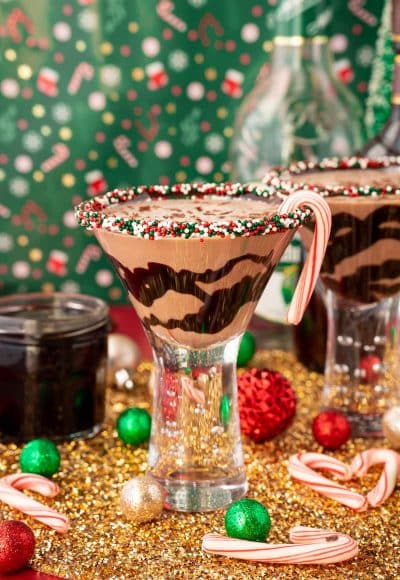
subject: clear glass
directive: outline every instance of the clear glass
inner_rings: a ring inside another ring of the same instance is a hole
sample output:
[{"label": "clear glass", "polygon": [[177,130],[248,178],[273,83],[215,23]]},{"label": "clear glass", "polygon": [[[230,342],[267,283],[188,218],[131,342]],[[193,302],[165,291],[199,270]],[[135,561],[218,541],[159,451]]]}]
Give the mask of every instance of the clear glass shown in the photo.
[{"label": "clear glass", "polygon": [[399,366],[400,354],[399,332],[400,324],[400,294],[372,304],[359,304],[346,299],[330,290],[326,290],[326,301],[328,316],[328,336],[324,386],[322,396],[322,407],[339,409],[346,414],[352,425],[353,436],[368,437],[382,435],[382,417],[385,411],[394,404],[399,393],[400,370]]}]

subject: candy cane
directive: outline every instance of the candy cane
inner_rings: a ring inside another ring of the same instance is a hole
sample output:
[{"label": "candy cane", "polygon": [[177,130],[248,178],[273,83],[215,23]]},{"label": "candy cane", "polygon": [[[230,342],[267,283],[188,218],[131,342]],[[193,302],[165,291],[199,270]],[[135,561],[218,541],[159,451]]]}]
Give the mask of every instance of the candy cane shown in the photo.
[{"label": "candy cane", "polygon": [[162,20],[168,24],[173,28],[180,32],[185,32],[187,29],[187,24],[183,20],[172,13],[175,7],[174,3],[168,0],[160,0],[156,7],[157,13]]},{"label": "candy cane", "polygon": [[322,197],[315,193],[307,190],[300,190],[287,197],[279,207],[279,213],[289,213],[301,206],[305,205],[311,208],[315,217],[315,226],[313,240],[309,251],[288,312],[287,318],[289,323],[298,324],[301,320],[315,287],[317,281],[324,257],[329,238],[331,227],[331,212],[327,203]]},{"label": "candy cane", "polygon": [[18,24],[22,24],[26,32],[31,36],[34,32],[34,26],[30,18],[19,8],[15,8],[8,16],[6,26],[9,34],[13,41],[18,43],[22,42],[22,36],[18,28]]},{"label": "candy cane", "polygon": [[22,473],[6,476],[0,479],[0,500],[12,507],[30,516],[60,533],[66,533],[69,528],[69,522],[67,517],[23,494],[20,490],[28,490],[36,492],[46,497],[53,497],[57,495],[59,491],[59,487],[53,482],[39,475]]},{"label": "candy cane", "polygon": [[188,377],[184,376],[180,378],[180,383],[182,390],[195,404],[199,404],[203,406],[205,405],[205,396],[203,391],[194,387],[193,380]]},{"label": "candy cane", "polygon": [[157,118],[158,114],[156,114],[151,111],[149,111],[147,115],[150,122],[150,127],[145,127],[141,120],[135,120],[135,125],[137,129],[138,133],[148,141],[152,141],[156,136],[158,132],[159,128]]},{"label": "candy cane", "polygon": [[305,564],[322,565],[346,561],[356,556],[358,552],[358,544],[354,539],[345,534],[327,530],[316,529],[300,526],[296,526],[290,530],[290,538],[291,544],[272,544],[242,540],[228,537],[215,533],[205,534],[202,546],[207,553],[220,555],[240,559],[268,563],[293,564]]},{"label": "candy cane", "polygon": [[113,145],[117,152],[121,157],[127,164],[127,165],[131,167],[135,167],[139,164],[136,158],[129,149],[131,142],[129,138],[124,135],[120,135],[113,140]]},{"label": "candy cane", "polygon": [[[367,499],[362,495],[347,489],[339,484],[328,479],[316,472],[308,466],[309,462],[315,467],[322,467],[321,463],[318,465],[316,456],[320,454],[310,453],[298,453],[290,457],[288,465],[289,474],[295,479],[321,494],[347,506],[357,511],[363,511],[367,509],[368,505]],[[340,468],[337,462],[333,460],[330,464],[332,465],[336,473],[343,475],[347,474],[345,467]],[[324,457],[325,464],[323,468],[329,470],[326,457]]]},{"label": "candy cane", "polygon": [[217,36],[221,36],[224,34],[224,30],[222,26],[212,13],[206,13],[200,21],[198,29],[201,42],[202,42],[203,46],[209,46],[211,42],[210,37],[209,39],[207,28],[210,27],[213,29]]},{"label": "candy cane", "polygon": [[400,474],[400,454],[388,449],[369,449],[357,455],[351,463],[351,468],[352,476],[360,477],[366,474],[373,465],[384,463],[384,468],[376,486],[367,494],[367,499],[370,505],[374,507],[378,506],[384,503],[388,497],[392,494],[396,486],[397,479]]},{"label": "candy cane", "polygon": [[21,221],[25,228],[29,230],[33,229],[34,224],[32,220],[32,216],[34,216],[41,222],[46,222],[47,218],[46,214],[40,206],[35,202],[29,199],[24,205],[21,210],[20,217],[21,217]]},{"label": "candy cane", "polygon": [[77,65],[74,71],[68,85],[68,92],[73,95],[78,92],[83,80],[92,80],[94,75],[94,67],[90,64],[86,62],[82,62]]},{"label": "candy cane", "polygon": [[77,263],[76,268],[76,273],[82,274],[87,271],[89,264],[92,260],[96,261],[100,259],[102,253],[99,246],[92,244],[88,244],[82,253]]},{"label": "candy cane", "polygon": [[376,16],[371,13],[364,8],[365,0],[350,0],[349,5],[349,10],[357,17],[362,21],[370,26],[375,26],[377,22]]},{"label": "candy cane", "polygon": [[46,160],[41,163],[41,169],[46,173],[50,172],[58,166],[65,162],[69,157],[70,153],[69,149],[65,144],[61,143],[55,143],[52,148],[53,155]]}]

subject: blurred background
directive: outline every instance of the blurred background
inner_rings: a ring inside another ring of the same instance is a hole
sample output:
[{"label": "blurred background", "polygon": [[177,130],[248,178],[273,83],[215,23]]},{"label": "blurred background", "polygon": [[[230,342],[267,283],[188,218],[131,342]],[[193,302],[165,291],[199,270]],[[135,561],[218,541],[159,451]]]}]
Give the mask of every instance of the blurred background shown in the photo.
[{"label": "blurred background", "polygon": [[[71,207],[86,197],[129,184],[168,183],[187,180],[218,181],[230,178],[228,149],[238,105],[260,76],[267,75],[275,27],[272,15],[278,0],[249,0],[235,3],[230,0],[137,1],[133,0],[0,0],[0,294],[28,291],[70,291],[94,294],[114,304],[127,302],[125,293],[95,241],[76,225]],[[334,13],[330,44],[337,76],[357,95],[362,105],[368,137],[376,133],[389,114],[390,79],[392,58],[389,33],[382,14],[386,3],[374,1],[336,0],[331,2]]]}]

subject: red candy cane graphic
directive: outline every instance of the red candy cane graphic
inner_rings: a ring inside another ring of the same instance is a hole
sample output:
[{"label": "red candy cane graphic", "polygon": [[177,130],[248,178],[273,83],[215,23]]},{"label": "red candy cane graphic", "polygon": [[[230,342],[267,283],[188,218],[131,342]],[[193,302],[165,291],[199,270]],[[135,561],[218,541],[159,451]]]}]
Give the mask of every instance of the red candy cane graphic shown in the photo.
[{"label": "red candy cane graphic", "polygon": [[23,39],[20,31],[18,27],[21,24],[28,35],[32,35],[34,32],[34,26],[30,18],[19,8],[15,8],[9,15],[7,19],[6,27],[10,36],[14,42],[21,43]]},{"label": "red candy cane graphic", "polygon": [[147,115],[150,122],[150,126],[146,128],[141,120],[135,120],[135,125],[139,134],[147,140],[145,141],[151,141],[155,138],[157,134],[159,129],[159,125],[157,119],[158,115],[150,110]]},{"label": "red candy cane graphic", "polygon": [[139,164],[137,160],[130,150],[131,141],[128,137],[124,135],[120,135],[113,140],[113,144],[116,151],[127,164],[130,167],[135,167]]},{"label": "red candy cane graphic", "polygon": [[76,273],[82,274],[86,272],[91,261],[98,261],[101,256],[101,251],[98,245],[92,244],[88,244],[82,253],[77,263],[76,268]]},{"label": "red candy cane graphic", "polygon": [[180,32],[185,32],[187,29],[187,24],[183,20],[172,13],[175,7],[174,3],[169,0],[160,0],[157,5],[156,9],[159,16],[162,20],[171,26],[171,27]]},{"label": "red candy cane graphic", "polygon": [[59,487],[53,482],[39,475],[19,473],[13,475],[9,475],[0,479],[0,500],[23,513],[28,515],[60,533],[66,533],[69,528],[68,518],[65,516],[27,496],[20,491],[25,489],[36,492],[46,497],[53,497],[57,495],[59,491]]},{"label": "red candy cane graphic", "polygon": [[65,144],[61,143],[56,143],[52,148],[53,155],[46,160],[41,163],[41,168],[45,173],[49,173],[58,166],[65,162],[69,157],[70,153],[69,149]]},{"label": "red candy cane graphic", "polygon": [[77,65],[74,71],[68,85],[68,92],[73,95],[78,92],[83,80],[92,80],[94,76],[94,67],[90,64],[86,62],[82,62]]},{"label": "red candy cane graphic", "polygon": [[204,47],[205,46],[209,46],[211,42],[208,33],[208,28],[212,28],[218,37],[224,35],[224,30],[222,26],[218,20],[210,13],[206,13],[200,21],[198,29],[200,39]]},{"label": "red candy cane graphic", "polygon": [[32,221],[32,216],[34,216],[41,222],[46,222],[47,218],[46,214],[42,209],[35,201],[29,200],[24,205],[21,210],[20,217],[21,222],[27,230],[32,230],[34,226],[33,219]]},{"label": "red candy cane graphic", "polygon": [[370,26],[375,26],[377,22],[377,17],[364,8],[366,1],[364,0],[350,0],[349,5],[349,9],[353,14],[366,24]]}]

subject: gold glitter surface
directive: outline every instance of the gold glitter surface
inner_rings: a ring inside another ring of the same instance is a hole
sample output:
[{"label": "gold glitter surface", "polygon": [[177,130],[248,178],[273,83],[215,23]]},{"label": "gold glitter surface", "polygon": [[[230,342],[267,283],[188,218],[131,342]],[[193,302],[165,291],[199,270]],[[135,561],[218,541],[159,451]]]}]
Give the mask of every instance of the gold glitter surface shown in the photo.
[{"label": "gold glitter surface", "polygon": [[[360,543],[360,555],[348,563],[320,567],[254,564],[242,561],[204,554],[201,549],[202,538],[205,532],[215,531],[224,533],[224,509],[211,513],[195,514],[164,512],[159,520],[138,525],[124,519],[120,511],[119,496],[124,483],[133,477],[146,472],[146,447],[132,448],[125,446],[119,441],[113,428],[114,419],[127,406],[137,405],[150,409],[145,382],[138,380],[133,393],[109,392],[107,428],[93,440],[70,442],[59,446],[62,458],[61,471],[53,477],[61,489],[59,497],[45,502],[69,516],[72,528],[64,537],[2,504],[1,518],[23,519],[34,529],[37,544],[33,565],[38,570],[70,578],[89,579],[205,579],[255,579],[318,578],[341,579],[349,578],[382,580],[400,578],[400,489],[396,490],[383,506],[358,514],[291,480],[287,472],[287,458],[298,450],[322,450],[313,440],[310,428],[312,417],[317,411],[318,398],[322,384],[321,376],[308,372],[290,355],[275,351],[258,353],[252,362],[257,366],[263,366],[282,371],[295,387],[298,397],[297,419],[282,436],[264,444],[244,443],[245,458],[249,483],[249,496],[263,502],[270,512],[272,525],[269,542],[287,542],[290,528],[294,525],[321,527],[348,533]],[[0,445],[0,474],[13,473],[18,469],[19,449],[14,445]],[[368,441],[359,439],[349,443],[334,456],[349,462],[357,452],[374,445],[382,445],[382,441]],[[359,482],[352,482],[352,488],[365,493],[374,486],[379,476],[379,470],[374,470]],[[141,365],[140,372],[149,377],[149,365]]]}]

